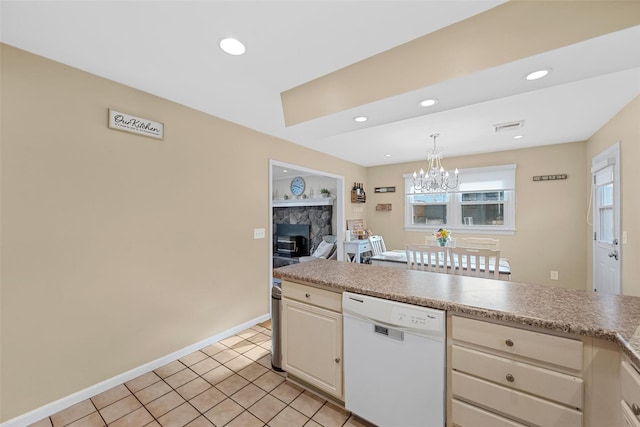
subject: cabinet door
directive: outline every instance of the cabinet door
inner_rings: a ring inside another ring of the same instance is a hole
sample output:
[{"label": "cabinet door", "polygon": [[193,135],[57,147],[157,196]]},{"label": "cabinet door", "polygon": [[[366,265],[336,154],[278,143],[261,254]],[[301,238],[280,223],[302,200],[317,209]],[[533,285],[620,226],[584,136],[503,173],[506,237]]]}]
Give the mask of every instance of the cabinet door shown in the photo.
[{"label": "cabinet door", "polygon": [[343,399],[342,374],[342,314],[292,300],[282,299],[282,337],[283,369],[290,374],[299,378],[338,398]]}]

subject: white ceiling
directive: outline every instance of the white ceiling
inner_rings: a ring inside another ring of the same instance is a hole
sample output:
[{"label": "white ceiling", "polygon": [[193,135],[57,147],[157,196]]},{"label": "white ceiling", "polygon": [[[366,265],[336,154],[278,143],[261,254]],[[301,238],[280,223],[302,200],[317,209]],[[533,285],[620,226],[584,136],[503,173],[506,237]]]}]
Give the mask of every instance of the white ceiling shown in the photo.
[{"label": "white ceiling", "polygon": [[[34,53],[254,129],[365,166],[425,160],[431,133],[441,133],[438,143],[446,157],[586,140],[640,92],[640,26],[594,39],[349,110],[285,128],[279,93],[501,4],[503,1],[458,0],[388,1],[269,1],[92,1],[1,1],[1,41]],[[230,36],[239,38],[248,46],[246,55],[235,57],[224,54],[217,46],[219,40]],[[495,133],[492,125],[524,119],[523,139],[513,140],[514,132]],[[549,77],[532,83],[522,79],[527,72],[548,66],[554,70]],[[417,102],[427,97],[438,97],[439,103],[432,109],[419,108]],[[352,121],[357,114],[371,117],[365,124]]]}]

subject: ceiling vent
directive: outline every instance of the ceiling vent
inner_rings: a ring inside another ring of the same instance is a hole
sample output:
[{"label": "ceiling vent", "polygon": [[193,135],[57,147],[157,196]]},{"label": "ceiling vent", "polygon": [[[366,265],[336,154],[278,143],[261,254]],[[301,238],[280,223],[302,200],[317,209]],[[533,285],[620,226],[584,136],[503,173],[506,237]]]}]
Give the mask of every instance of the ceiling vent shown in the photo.
[{"label": "ceiling vent", "polygon": [[524,120],[519,120],[521,121],[507,122],[508,123],[495,124],[494,127],[496,133],[503,132],[520,129],[522,128],[524,124]]}]

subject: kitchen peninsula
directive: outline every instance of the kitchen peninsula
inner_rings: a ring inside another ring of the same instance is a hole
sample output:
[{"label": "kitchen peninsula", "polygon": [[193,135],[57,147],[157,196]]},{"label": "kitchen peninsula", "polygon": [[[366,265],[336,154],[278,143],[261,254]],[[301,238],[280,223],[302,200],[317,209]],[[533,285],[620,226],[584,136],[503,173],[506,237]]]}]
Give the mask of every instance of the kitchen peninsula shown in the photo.
[{"label": "kitchen peninsula", "polygon": [[[535,416],[549,413],[546,408],[557,407],[572,413],[577,425],[592,426],[605,425],[621,425],[620,395],[621,366],[633,365],[636,369],[640,368],[640,297],[600,294],[571,289],[432,273],[335,261],[320,260],[276,269],[275,274],[283,280],[339,293],[344,291],[447,311],[447,414],[451,413],[452,405],[462,418],[464,411],[477,411],[466,413],[470,417],[485,416],[489,419],[507,417],[517,425],[528,422],[527,415],[508,413],[509,409],[487,407],[487,403],[481,402],[480,409],[468,404],[471,397],[452,395],[452,377],[464,376],[496,389],[517,393],[523,398],[535,399],[545,405]],[[556,399],[534,392],[521,393],[520,384],[509,374],[505,383],[486,381],[456,370],[455,363],[462,365],[463,356],[451,360],[456,348],[461,349],[459,353],[474,352],[477,360],[485,358],[493,364],[497,359],[513,366],[530,364],[540,373],[570,379],[570,383],[580,383],[578,403],[572,404]],[[579,344],[580,348],[576,353],[577,367],[554,360],[564,349],[550,345],[546,356],[519,355],[511,348],[501,348],[480,342],[467,344],[482,334],[489,335],[500,328],[524,334],[530,334],[531,338],[553,339]],[[473,330],[471,334],[455,334],[456,323],[465,328],[488,325],[486,330]],[[634,388],[633,398],[638,397]],[[621,397],[625,398],[624,386]],[[467,382],[464,389],[470,388]]]}]

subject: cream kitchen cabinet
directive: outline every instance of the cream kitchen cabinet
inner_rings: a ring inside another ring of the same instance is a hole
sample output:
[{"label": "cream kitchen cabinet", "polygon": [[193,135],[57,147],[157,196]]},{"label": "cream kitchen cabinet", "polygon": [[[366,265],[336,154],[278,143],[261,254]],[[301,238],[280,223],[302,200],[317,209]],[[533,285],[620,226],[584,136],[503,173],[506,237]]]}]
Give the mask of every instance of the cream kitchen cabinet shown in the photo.
[{"label": "cream kitchen cabinet", "polygon": [[614,406],[617,375],[613,372],[619,361],[619,351],[613,343],[604,343],[582,337],[560,336],[547,333],[541,329],[526,329],[462,316],[454,315],[449,317],[450,323],[448,346],[449,426],[555,426],[559,427],[617,425],[618,414],[610,408]]},{"label": "cream kitchen cabinet", "polygon": [[624,359],[621,364],[620,373],[621,395],[621,411],[624,427],[640,427],[640,373],[629,363]]},{"label": "cream kitchen cabinet", "polygon": [[290,376],[316,388],[342,401],[343,397],[342,298],[341,293],[333,292],[289,281],[282,281],[282,327],[281,336],[282,344],[283,368]]}]

